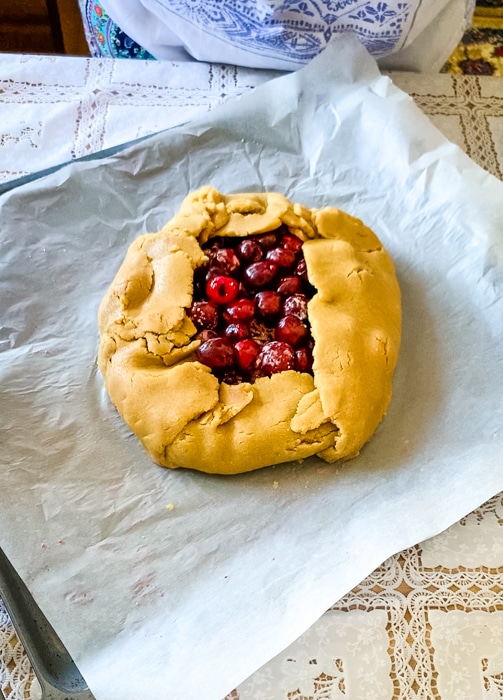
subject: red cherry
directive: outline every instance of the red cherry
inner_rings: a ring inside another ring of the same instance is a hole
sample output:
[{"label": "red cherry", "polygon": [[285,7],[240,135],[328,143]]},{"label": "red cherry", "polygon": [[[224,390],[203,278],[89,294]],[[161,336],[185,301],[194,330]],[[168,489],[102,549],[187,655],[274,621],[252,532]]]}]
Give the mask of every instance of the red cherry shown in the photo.
[{"label": "red cherry", "polygon": [[211,265],[207,267],[205,278],[205,281],[208,282],[212,278],[218,276],[226,276],[227,274],[226,270],[223,267]]},{"label": "red cherry", "polygon": [[301,278],[296,275],[289,275],[291,276],[286,276],[281,279],[277,287],[277,291],[281,294],[286,296],[294,294],[302,291],[303,286],[303,282]]},{"label": "red cherry", "polygon": [[275,264],[280,268],[288,269],[293,266],[296,259],[295,253],[291,250],[286,248],[278,247],[272,249],[267,252],[266,256],[266,260],[269,260]]},{"label": "red cherry", "polygon": [[257,293],[255,297],[258,312],[263,319],[268,320],[273,320],[281,315],[282,300],[282,296],[277,292],[273,290],[264,290]]},{"label": "red cherry", "polygon": [[254,318],[256,310],[256,302],[252,299],[244,298],[240,298],[229,304],[222,314],[227,322],[236,321],[250,321]]},{"label": "red cherry", "polygon": [[259,373],[266,376],[280,372],[293,369],[294,367],[294,352],[291,346],[287,343],[276,341],[272,341],[265,344],[258,356],[256,362]]},{"label": "red cherry", "polygon": [[307,274],[307,266],[304,258],[302,258],[298,263],[295,270],[295,274],[302,278],[302,279],[306,280],[308,279]]},{"label": "red cherry", "polygon": [[235,343],[234,347],[236,362],[239,368],[244,371],[251,370],[260,351],[260,345],[252,339],[248,339],[240,340]]},{"label": "red cherry", "polygon": [[254,238],[261,246],[264,250],[268,250],[278,245],[279,239],[279,235],[277,231],[272,231],[274,232],[269,232],[255,235]]},{"label": "red cherry", "polygon": [[250,334],[250,330],[249,326],[241,321],[237,321],[227,325],[224,331],[225,337],[229,339],[232,343],[238,341],[248,338]]},{"label": "red cherry", "polygon": [[194,274],[193,285],[194,289],[193,292],[194,300],[198,300],[204,297],[205,293],[206,279],[206,275],[208,271],[208,264],[206,263],[195,269]]},{"label": "red cherry", "polygon": [[229,248],[218,248],[212,256],[211,262],[213,266],[222,268],[227,275],[234,275],[240,269],[240,261],[233,249]]},{"label": "red cherry", "polygon": [[295,235],[289,233],[285,233],[281,238],[281,245],[286,248],[291,250],[295,253],[299,252],[303,244],[303,241]]},{"label": "red cherry", "polygon": [[302,253],[302,240],[290,232],[285,225],[276,230],[239,239],[231,237],[215,237],[202,247],[210,260],[194,272],[193,304],[187,312],[197,329],[196,339],[202,343],[196,352],[198,359],[210,368],[223,383],[235,384],[287,370],[312,373],[312,341],[307,314],[307,302],[317,291],[307,280],[307,269]]},{"label": "red cherry", "polygon": [[274,333],[275,340],[287,343],[294,348],[306,344],[309,339],[309,330],[302,320],[296,316],[288,315],[281,318],[276,327]]},{"label": "red cherry", "polygon": [[224,275],[218,275],[208,280],[206,287],[206,294],[210,300],[217,304],[228,304],[233,301],[237,296],[239,288],[239,284],[237,280],[231,277]]},{"label": "red cherry", "polygon": [[193,303],[191,307],[188,311],[188,315],[199,330],[206,329],[215,329],[218,323],[218,310],[214,305],[206,301],[199,301]]},{"label": "red cherry", "polygon": [[299,372],[311,372],[312,368],[313,361],[312,352],[309,347],[303,347],[295,350],[294,369]]},{"label": "red cherry", "polygon": [[260,261],[264,257],[264,253],[263,249],[258,242],[252,238],[245,238],[237,245],[237,254],[241,260],[247,264]]},{"label": "red cherry", "polygon": [[214,330],[206,329],[205,329],[200,331],[196,334],[195,339],[201,340],[201,342],[204,342],[209,339],[218,337],[218,335]]},{"label": "red cherry", "polygon": [[213,369],[218,369],[231,368],[234,363],[234,351],[233,346],[229,340],[220,337],[211,338],[202,343],[196,351],[197,359],[203,364]]},{"label": "red cherry", "polygon": [[296,316],[302,320],[307,320],[308,316],[308,307],[307,309],[308,300],[305,294],[297,293],[298,294],[293,294],[286,298],[283,307],[283,312],[285,315],[292,315]]},{"label": "red cherry", "polygon": [[244,278],[249,284],[256,288],[262,288],[271,284],[275,277],[277,272],[277,268],[275,264],[267,261],[261,261],[250,264],[244,271]]}]

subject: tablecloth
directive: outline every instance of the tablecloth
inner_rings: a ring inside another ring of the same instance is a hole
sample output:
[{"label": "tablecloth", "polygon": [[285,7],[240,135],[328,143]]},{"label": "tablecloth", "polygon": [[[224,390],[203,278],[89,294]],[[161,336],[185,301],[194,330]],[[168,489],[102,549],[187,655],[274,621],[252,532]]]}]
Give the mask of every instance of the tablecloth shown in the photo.
[{"label": "tablecloth", "polygon": [[[503,698],[503,494],[498,494],[440,535],[391,557],[328,611],[292,645],[233,691],[226,700],[325,700],[339,698],[397,698],[488,699]],[[219,103],[252,88],[278,74],[220,65],[117,61],[66,57],[0,55],[0,182],[7,183],[32,172],[51,167],[198,117]],[[412,97],[439,129],[486,170],[503,180],[503,81],[488,77],[391,73],[394,83]],[[9,700],[37,697],[38,688],[4,608],[0,604],[0,673],[2,690]]]}]

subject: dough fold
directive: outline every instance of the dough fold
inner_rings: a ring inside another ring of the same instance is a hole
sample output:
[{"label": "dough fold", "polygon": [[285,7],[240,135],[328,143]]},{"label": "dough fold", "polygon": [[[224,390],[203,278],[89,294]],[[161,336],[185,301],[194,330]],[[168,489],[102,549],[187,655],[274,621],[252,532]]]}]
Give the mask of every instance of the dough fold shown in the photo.
[{"label": "dough fold", "polygon": [[[114,406],[157,464],[173,468],[184,467],[213,473],[232,474],[317,455],[330,462],[355,456],[372,435],[385,414],[391,398],[393,373],[398,359],[401,329],[400,293],[392,260],[375,234],[358,219],[332,207],[317,210],[294,204],[278,193],[224,195],[208,185],[187,196],[177,214],[157,233],[141,235],[132,245],[100,305],[98,317],[100,336],[98,364]],[[233,386],[222,383],[194,357],[199,341],[193,339],[197,331],[187,314],[192,300],[194,270],[207,259],[201,247],[212,236],[244,236],[274,230],[282,224],[304,241],[303,249],[310,281],[317,291],[307,306],[314,343],[313,375],[289,371]]]}]

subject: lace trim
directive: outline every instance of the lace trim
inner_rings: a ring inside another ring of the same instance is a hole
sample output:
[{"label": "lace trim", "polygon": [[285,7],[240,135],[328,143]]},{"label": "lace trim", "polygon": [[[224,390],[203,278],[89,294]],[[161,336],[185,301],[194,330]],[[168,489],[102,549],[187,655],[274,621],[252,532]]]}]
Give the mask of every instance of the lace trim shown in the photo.
[{"label": "lace trim", "polygon": [[[202,64],[181,64],[150,61],[112,61],[105,59],[81,59],[39,56],[20,57],[17,79],[2,78],[2,64],[0,56],[0,82],[1,102],[7,105],[0,128],[0,181],[5,181],[116,145],[203,116],[220,102],[243,93],[274,76],[273,72],[255,72],[226,65]],[[503,179],[503,153],[499,132],[503,109],[503,80],[455,75],[423,75],[393,74],[393,81],[408,93],[448,138],[459,145],[472,159],[496,177]],[[59,104],[57,119],[50,105]],[[43,81],[32,78],[43,73]],[[40,116],[46,113],[50,115],[46,120]]]},{"label": "lace trim", "polygon": [[388,559],[359,585],[329,609],[325,615],[292,645],[237,688],[225,700],[257,700],[287,698],[291,700],[331,700],[335,698],[371,698],[375,700],[414,700],[455,698],[459,700],[494,700],[503,698],[503,495],[499,494],[440,535]]},{"label": "lace trim", "polygon": [[[360,584],[335,604],[301,637],[227,696],[226,700],[331,700],[342,698],[383,700],[466,699],[495,700],[503,697],[503,494],[499,494],[440,535],[389,558]],[[9,700],[34,700],[39,698],[39,688],[5,610],[0,600],[0,670],[3,692]]]},{"label": "lace trim", "polygon": [[[126,61],[97,58],[83,59],[71,57],[21,56],[15,80],[9,77],[2,79],[2,61],[0,55],[0,103],[9,107],[3,108],[0,129],[0,181],[6,181],[111,147],[203,116],[218,104],[253,88],[278,73],[265,71],[255,74],[250,70],[232,66],[198,63],[182,64],[152,61]],[[10,77],[11,64],[7,63],[7,70]],[[54,105],[59,105],[55,116]]]}]

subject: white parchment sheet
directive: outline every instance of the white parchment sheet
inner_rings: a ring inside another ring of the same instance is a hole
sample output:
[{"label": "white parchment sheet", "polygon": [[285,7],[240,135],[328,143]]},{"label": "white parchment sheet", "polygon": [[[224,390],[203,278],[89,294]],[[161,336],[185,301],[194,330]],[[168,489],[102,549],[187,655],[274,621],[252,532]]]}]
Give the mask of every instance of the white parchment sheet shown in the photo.
[{"label": "white parchment sheet", "polygon": [[[0,208],[1,300],[0,356],[1,430],[0,542],[76,660],[98,700],[218,700],[310,626],[332,604],[393,553],[435,535],[503,488],[503,184],[484,172],[442,136],[353,39],[344,37],[299,73],[282,76],[217,109],[204,119],[154,136],[111,157],[75,163],[2,195]],[[155,467],[111,407],[96,368],[98,304],[132,240],[142,232],[159,230],[189,191],[210,183],[225,192],[276,190],[308,206],[336,205],[360,217],[376,231],[394,257],[403,295],[403,343],[389,413],[359,457],[343,465],[328,465],[316,458],[235,477],[221,477]]]}]

